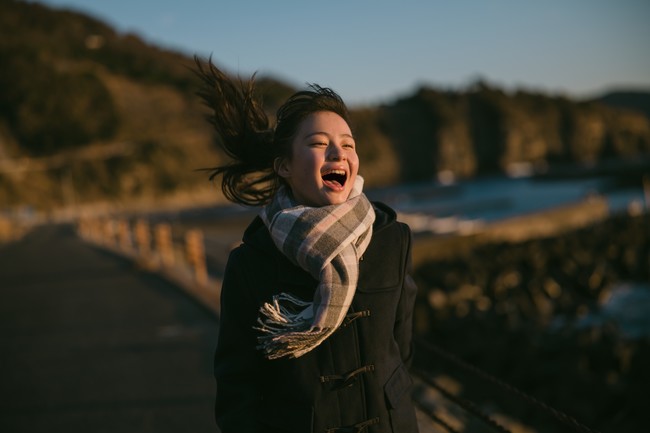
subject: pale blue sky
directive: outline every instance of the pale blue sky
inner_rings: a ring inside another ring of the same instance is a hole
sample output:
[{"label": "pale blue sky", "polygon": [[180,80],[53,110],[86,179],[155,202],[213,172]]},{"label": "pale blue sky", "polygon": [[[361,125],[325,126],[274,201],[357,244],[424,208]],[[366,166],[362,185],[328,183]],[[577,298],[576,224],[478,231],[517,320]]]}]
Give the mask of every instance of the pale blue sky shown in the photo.
[{"label": "pale blue sky", "polygon": [[215,62],[229,72],[247,76],[255,71],[282,79],[297,87],[309,81],[334,88],[352,105],[388,102],[399,96],[406,96],[423,84],[445,89],[460,89],[480,77],[507,90],[521,88],[579,97],[589,96],[611,88],[629,87],[650,89],[650,0],[551,0],[537,1],[507,0],[330,0],[326,1],[212,0],[38,0],[42,3],[84,11],[107,22],[119,31],[136,33],[148,42],[188,54],[212,55]]}]

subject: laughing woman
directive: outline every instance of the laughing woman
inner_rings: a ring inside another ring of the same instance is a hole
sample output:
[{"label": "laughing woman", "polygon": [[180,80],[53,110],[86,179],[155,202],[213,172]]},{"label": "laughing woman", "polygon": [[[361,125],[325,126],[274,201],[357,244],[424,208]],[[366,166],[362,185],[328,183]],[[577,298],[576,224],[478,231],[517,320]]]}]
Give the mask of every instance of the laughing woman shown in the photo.
[{"label": "laughing woman", "polygon": [[411,381],[408,369],[412,355],[412,318],[416,289],[408,273],[410,258],[410,230],[396,219],[395,211],[380,203],[371,203],[364,194],[355,141],[345,104],[334,91],[314,85],[291,96],[277,112],[275,128],[270,128],[269,121],[254,96],[253,79],[248,86],[233,82],[211,63],[197,60],[197,72],[202,81],[201,97],[212,111],[210,120],[225,151],[234,161],[214,169],[211,177],[220,176],[225,196],[236,203],[261,207],[260,213],[244,232],[242,244],[231,252],[222,285],[220,326],[215,361],[215,374],[217,383],[216,418],[222,433],[324,432],[417,433],[417,424],[410,394]]}]

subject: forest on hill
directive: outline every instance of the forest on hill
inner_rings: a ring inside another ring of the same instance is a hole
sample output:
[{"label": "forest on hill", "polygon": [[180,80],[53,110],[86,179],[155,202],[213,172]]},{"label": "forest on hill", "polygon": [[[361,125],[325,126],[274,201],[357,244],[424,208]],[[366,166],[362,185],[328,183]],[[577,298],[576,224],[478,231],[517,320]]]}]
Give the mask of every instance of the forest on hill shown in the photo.
[{"label": "forest on hill", "polygon": [[[99,20],[77,13],[15,0],[1,0],[0,9],[0,208],[22,204],[44,209],[73,204],[97,202],[125,202],[166,197],[188,191],[206,191],[219,197],[219,191],[208,183],[206,173],[196,169],[209,167],[224,159],[205,117],[205,110],[195,93],[198,88],[191,56],[158,48],[131,34],[121,34]],[[513,171],[517,167],[546,168],[558,164],[596,163],[607,160],[633,159],[650,155],[649,92],[620,92],[592,101],[575,101],[565,97],[524,91],[508,92],[479,81],[463,91],[444,91],[427,87],[381,106],[350,107],[364,175],[369,186],[383,186],[402,182],[430,180],[444,174],[445,178],[467,178],[489,173]],[[296,89],[269,76],[257,79],[259,94],[271,118],[280,103]],[[220,47],[214,46],[215,59]]]}]

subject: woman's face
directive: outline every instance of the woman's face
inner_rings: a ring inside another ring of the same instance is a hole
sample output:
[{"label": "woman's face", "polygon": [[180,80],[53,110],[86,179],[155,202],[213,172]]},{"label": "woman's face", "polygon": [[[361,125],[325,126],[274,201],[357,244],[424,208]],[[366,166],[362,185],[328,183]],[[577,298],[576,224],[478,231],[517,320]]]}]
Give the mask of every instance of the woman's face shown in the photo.
[{"label": "woman's face", "polygon": [[288,182],[295,200],[300,204],[315,207],[342,203],[346,201],[354,184],[358,171],[359,162],[355,147],[355,142],[347,122],[337,114],[329,111],[323,111],[311,114],[303,120],[292,142],[292,157],[280,159],[276,167],[277,173]]}]

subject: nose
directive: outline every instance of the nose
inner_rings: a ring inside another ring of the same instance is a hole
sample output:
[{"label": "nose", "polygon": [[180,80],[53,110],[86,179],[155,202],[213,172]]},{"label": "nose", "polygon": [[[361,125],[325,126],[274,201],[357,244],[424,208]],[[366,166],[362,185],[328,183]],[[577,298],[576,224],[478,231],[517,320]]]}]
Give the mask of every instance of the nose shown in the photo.
[{"label": "nose", "polygon": [[335,144],[331,144],[328,149],[327,158],[328,160],[335,161],[342,161],[346,159],[345,153],[341,145]]}]

